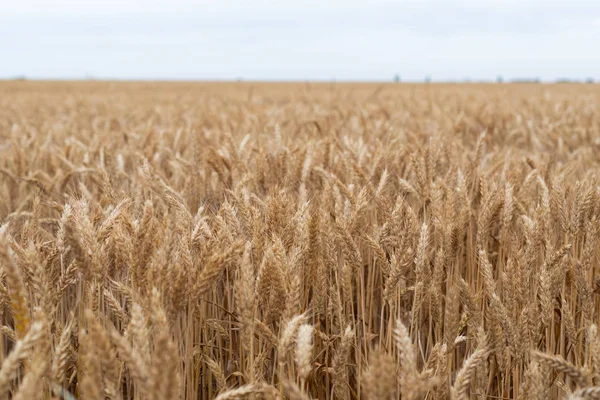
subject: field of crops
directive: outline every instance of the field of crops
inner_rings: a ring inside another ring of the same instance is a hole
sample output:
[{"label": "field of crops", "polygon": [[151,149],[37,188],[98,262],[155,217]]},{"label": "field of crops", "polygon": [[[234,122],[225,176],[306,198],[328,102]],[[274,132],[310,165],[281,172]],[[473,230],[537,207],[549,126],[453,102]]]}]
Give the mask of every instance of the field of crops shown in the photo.
[{"label": "field of crops", "polygon": [[341,399],[600,399],[600,264],[600,87],[596,85],[460,85],[362,84],[27,82],[0,82],[0,309],[2,313],[0,393],[1,399]]}]

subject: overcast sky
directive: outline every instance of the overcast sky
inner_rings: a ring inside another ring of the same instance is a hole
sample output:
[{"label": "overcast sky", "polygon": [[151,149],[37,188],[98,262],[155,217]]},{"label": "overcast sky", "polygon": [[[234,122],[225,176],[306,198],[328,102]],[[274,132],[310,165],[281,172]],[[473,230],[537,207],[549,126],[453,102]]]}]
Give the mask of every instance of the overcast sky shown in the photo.
[{"label": "overcast sky", "polygon": [[434,81],[472,79],[494,80],[500,75],[507,79],[535,77],[550,81],[560,77],[600,80],[600,1],[460,0],[355,1],[351,0],[241,1],[229,0],[209,1],[173,0],[167,1],[97,0],[36,0],[0,1],[0,77],[58,78],[183,79],[308,80],[391,80],[397,72],[405,80],[421,81],[429,75]]}]

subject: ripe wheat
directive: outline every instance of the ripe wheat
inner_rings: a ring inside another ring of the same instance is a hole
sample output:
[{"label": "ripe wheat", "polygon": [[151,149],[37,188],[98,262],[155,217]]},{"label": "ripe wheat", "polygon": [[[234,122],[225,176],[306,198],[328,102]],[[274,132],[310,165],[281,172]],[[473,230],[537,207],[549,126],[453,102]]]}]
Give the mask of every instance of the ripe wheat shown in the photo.
[{"label": "ripe wheat", "polygon": [[460,85],[265,84],[3,82],[0,86],[0,303],[2,307],[0,397],[20,399],[367,399],[600,398],[599,275],[598,257],[600,217],[600,90],[594,86]]}]

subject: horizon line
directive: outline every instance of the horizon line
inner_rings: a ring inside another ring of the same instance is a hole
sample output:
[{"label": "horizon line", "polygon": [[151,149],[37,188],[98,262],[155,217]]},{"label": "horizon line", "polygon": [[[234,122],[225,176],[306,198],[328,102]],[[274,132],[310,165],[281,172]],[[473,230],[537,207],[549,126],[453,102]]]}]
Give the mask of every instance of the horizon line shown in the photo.
[{"label": "horizon line", "polygon": [[506,78],[499,76],[495,79],[472,79],[468,78],[458,79],[437,80],[431,77],[417,80],[416,79],[396,80],[394,78],[385,80],[375,79],[339,79],[332,78],[328,79],[322,78],[300,79],[296,78],[284,79],[280,79],[228,78],[164,78],[160,77],[154,78],[110,77],[31,77],[16,75],[17,76],[0,77],[0,81],[5,82],[24,82],[28,81],[37,82],[129,82],[182,83],[190,82],[201,83],[363,83],[420,84],[508,84],[512,83],[525,84],[571,83],[588,84],[600,83],[600,81],[591,77],[581,78],[558,77],[554,79],[543,79],[536,77],[526,77]]}]

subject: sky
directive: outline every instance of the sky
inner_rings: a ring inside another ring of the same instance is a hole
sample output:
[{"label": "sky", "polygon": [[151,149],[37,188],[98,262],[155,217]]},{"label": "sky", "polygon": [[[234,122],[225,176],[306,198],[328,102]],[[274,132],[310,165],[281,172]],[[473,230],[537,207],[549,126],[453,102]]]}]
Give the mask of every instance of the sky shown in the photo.
[{"label": "sky", "polygon": [[433,81],[466,80],[494,80],[501,75],[505,80],[535,78],[554,80],[559,78],[600,80],[600,37],[600,0],[545,1],[531,0],[408,0],[404,1],[308,0],[297,1],[183,0],[158,1],[106,0],[24,0],[18,1],[0,0],[0,78],[76,79],[257,80],[284,80],[391,81],[397,73],[403,81],[423,81],[427,76]]}]

